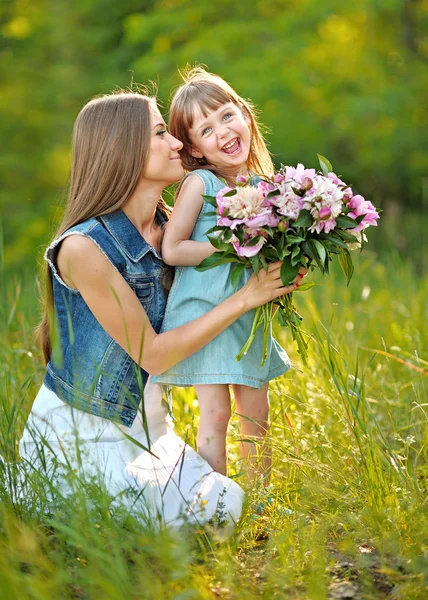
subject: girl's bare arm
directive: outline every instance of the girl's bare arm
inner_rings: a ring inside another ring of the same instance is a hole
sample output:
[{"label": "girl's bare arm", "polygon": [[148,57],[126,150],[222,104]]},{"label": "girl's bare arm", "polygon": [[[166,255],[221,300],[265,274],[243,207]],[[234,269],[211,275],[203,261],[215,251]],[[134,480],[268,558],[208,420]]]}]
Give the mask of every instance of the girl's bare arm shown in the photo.
[{"label": "girl's bare arm", "polygon": [[174,266],[194,266],[199,264],[203,260],[215,252],[215,248],[208,242],[201,242],[189,240],[203,204],[202,194],[204,193],[204,188],[202,180],[196,175],[193,176],[188,176],[184,181],[180,189],[175,202],[171,217],[166,226],[165,233],[162,244],[162,256],[164,261],[168,264]]}]

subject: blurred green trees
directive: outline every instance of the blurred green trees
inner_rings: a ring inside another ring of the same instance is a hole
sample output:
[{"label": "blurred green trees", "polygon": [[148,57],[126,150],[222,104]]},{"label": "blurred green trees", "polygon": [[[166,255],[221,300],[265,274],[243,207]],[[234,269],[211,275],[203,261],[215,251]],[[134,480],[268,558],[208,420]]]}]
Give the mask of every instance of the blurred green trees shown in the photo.
[{"label": "blurred green trees", "polygon": [[316,165],[316,152],[328,156],[335,168],[354,188],[385,210],[421,210],[428,160],[423,145],[428,115],[422,92],[427,89],[428,37],[424,33],[428,12],[428,0],[364,0],[351,4],[333,0],[320,3],[315,0],[199,0],[85,0],[2,0],[0,7],[0,182],[0,207],[6,243],[5,263],[14,268],[33,263],[34,249],[49,240],[67,184],[71,129],[77,112],[89,97],[134,82],[156,81],[165,107],[172,88],[180,82],[177,69],[198,61],[226,78],[242,96],[251,98],[262,110],[262,121],[270,128],[271,149],[278,163]]}]

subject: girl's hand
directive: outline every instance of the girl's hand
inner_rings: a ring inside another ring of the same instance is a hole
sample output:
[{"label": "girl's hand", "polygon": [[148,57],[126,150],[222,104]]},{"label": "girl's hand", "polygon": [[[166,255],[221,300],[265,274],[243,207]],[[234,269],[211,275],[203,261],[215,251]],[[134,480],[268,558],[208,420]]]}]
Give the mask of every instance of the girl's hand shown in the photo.
[{"label": "girl's hand", "polygon": [[301,268],[298,274],[292,284],[288,286],[284,286],[281,280],[280,273],[282,262],[278,261],[269,265],[268,272],[261,268],[257,275],[253,274],[249,280],[239,291],[241,294],[247,311],[267,303],[278,297],[292,292],[296,290],[302,278],[307,273],[307,269]]}]

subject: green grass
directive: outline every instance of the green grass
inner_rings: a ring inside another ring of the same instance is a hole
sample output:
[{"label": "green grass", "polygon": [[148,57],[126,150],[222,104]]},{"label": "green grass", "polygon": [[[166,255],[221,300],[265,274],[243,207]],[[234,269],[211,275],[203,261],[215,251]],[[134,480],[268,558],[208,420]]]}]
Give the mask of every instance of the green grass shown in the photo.
[{"label": "green grass", "polygon": [[[295,363],[295,369],[271,384],[271,444],[274,458],[272,503],[261,516],[253,513],[258,491],[249,489],[248,505],[235,535],[226,542],[217,541],[212,532],[192,529],[178,534],[156,533],[113,508],[110,499],[96,486],[90,484],[52,506],[42,500],[44,515],[37,508],[38,499],[49,483],[32,476],[25,503],[11,504],[16,473],[13,464],[23,421],[42,379],[43,369],[31,335],[38,303],[30,283],[20,294],[18,281],[1,282],[0,407],[0,452],[11,464],[2,475],[0,498],[0,586],[2,599],[94,598],[99,599],[143,598],[184,600],[194,598],[283,598],[313,600],[333,597],[420,599],[428,597],[427,437],[426,358],[428,277],[422,278],[396,254],[381,260],[368,252],[356,260],[356,274],[348,289],[338,269],[312,290],[295,296],[307,331],[311,336],[309,364],[304,368],[290,341],[278,334]],[[198,411],[193,390],[175,390],[174,405],[177,432],[193,444],[196,435]],[[229,444],[230,474],[240,475],[238,422],[235,418],[230,429]],[[293,515],[283,514],[280,507],[291,507]]]}]

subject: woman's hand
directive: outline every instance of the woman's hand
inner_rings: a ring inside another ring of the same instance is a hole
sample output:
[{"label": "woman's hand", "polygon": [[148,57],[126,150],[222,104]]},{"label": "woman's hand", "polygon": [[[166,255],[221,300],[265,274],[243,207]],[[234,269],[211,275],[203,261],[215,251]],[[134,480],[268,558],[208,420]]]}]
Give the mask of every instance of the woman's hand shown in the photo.
[{"label": "woman's hand", "polygon": [[249,280],[237,293],[241,293],[247,310],[252,309],[267,303],[278,297],[295,291],[299,285],[302,279],[308,272],[307,268],[301,267],[293,282],[288,286],[284,286],[280,277],[281,261],[270,264],[268,270],[261,269],[257,275],[253,274]]}]

